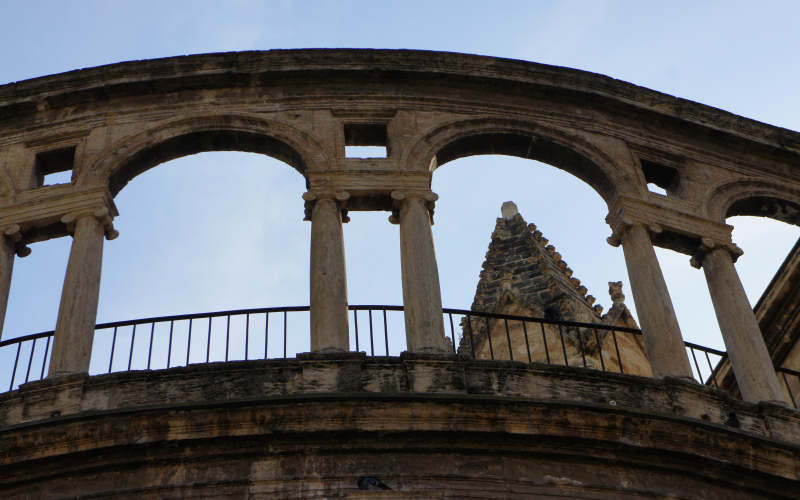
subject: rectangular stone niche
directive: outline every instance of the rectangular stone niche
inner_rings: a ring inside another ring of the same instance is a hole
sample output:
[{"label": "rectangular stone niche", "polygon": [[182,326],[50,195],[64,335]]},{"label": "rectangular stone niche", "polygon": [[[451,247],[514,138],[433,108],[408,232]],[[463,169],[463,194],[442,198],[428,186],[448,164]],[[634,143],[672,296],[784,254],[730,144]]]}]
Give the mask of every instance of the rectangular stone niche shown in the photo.
[{"label": "rectangular stone niche", "polygon": [[387,158],[389,155],[388,141],[386,124],[352,124],[344,124],[345,148],[345,158]]},{"label": "rectangular stone niche", "polygon": [[642,158],[640,160],[641,166],[647,185],[649,191],[667,196],[677,196],[679,189],[679,180],[680,178],[678,170],[672,167],[664,165]]},{"label": "rectangular stone niche", "polygon": [[35,171],[37,186],[71,183],[74,164],[75,150],[73,146],[37,153],[35,161]]}]

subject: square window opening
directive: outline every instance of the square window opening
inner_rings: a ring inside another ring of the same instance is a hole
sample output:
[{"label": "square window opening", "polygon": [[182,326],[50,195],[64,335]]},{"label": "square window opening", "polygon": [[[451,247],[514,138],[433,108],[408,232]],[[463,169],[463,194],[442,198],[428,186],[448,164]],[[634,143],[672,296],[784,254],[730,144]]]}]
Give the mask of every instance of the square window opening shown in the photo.
[{"label": "square window opening", "polygon": [[345,158],[387,158],[390,152],[388,145],[387,127],[386,124],[344,124],[345,151]]},{"label": "square window opening", "polygon": [[640,159],[642,169],[647,185],[649,191],[667,196],[673,196],[677,195],[679,188],[679,173],[677,169],[644,159]]},{"label": "square window opening", "polygon": [[35,170],[38,186],[68,183],[71,182],[74,165],[75,146],[44,152],[36,154]]}]

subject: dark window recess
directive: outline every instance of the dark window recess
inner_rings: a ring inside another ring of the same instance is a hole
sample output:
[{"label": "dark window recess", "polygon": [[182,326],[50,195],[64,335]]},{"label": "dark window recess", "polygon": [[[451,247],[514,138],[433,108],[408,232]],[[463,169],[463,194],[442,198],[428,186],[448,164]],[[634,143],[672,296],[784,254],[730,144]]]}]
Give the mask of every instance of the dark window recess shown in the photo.
[{"label": "dark window recess", "polygon": [[677,169],[650,161],[644,159],[640,159],[642,169],[644,174],[648,189],[653,192],[665,195],[675,196],[678,192],[679,188],[679,173]]},{"label": "dark window recess", "polygon": [[389,154],[387,132],[387,128],[385,124],[344,124],[345,146],[345,158],[387,158]]},{"label": "dark window recess", "polygon": [[72,178],[72,173],[74,165],[75,147],[69,147],[50,151],[38,153],[36,156],[36,161],[35,165],[37,181],[39,186],[67,183],[71,182]]}]

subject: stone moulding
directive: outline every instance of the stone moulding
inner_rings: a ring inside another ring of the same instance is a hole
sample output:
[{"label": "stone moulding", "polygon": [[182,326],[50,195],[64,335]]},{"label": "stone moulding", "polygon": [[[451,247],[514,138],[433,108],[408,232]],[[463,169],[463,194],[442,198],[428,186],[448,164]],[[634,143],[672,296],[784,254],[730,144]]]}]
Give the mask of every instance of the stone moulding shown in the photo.
[{"label": "stone moulding", "polygon": [[[28,200],[65,195],[81,197],[87,189],[108,188],[113,197],[136,174],[177,156],[212,150],[240,150],[271,155],[294,166],[306,179],[308,189],[350,191],[352,210],[387,210],[390,192],[400,189],[428,189],[434,169],[451,160],[474,154],[506,154],[539,160],[566,170],[587,182],[614,208],[624,196],[627,215],[665,229],[654,243],[688,254],[702,237],[729,238],[724,225],[728,200],[713,194],[723,188],[737,192],[733,212],[754,210],[748,200],[751,186],[772,186],[763,215],[780,217],[797,203],[800,134],[594,73],[522,61],[444,52],[346,49],[315,49],[209,54],[120,63],[0,85],[0,165],[9,174],[0,193],[0,217],[15,225],[18,208]],[[384,127],[387,158],[346,158],[344,128],[352,125]],[[74,148],[72,183],[55,186],[36,186],[37,155],[52,153],[51,148]],[[641,160],[658,163],[665,158],[679,180],[680,189],[667,197],[648,192]],[[63,237],[67,233],[51,228],[35,238]],[[49,213],[27,224],[45,227]]]},{"label": "stone moulding", "polygon": [[[180,488],[199,494],[226,488],[299,499],[291,493],[309,478],[354,489],[357,476],[369,473],[392,485],[403,484],[406,492],[425,490],[421,475],[456,492],[459,488],[486,489],[492,481],[505,481],[498,494],[517,487],[524,496],[548,487],[547,469],[570,461],[579,473],[568,475],[582,484],[572,491],[605,490],[603,498],[645,491],[658,494],[691,494],[684,488],[707,488],[716,495],[730,494],[732,498],[781,497],[798,479],[800,415],[776,405],[754,405],[731,399],[723,393],[675,379],[658,380],[580,369],[497,361],[476,361],[456,356],[414,355],[369,359],[360,353],[327,355],[301,355],[296,359],[189,366],[156,372],[133,372],[32,383],[0,398],[0,491],[15,495],[64,487],[65,476],[84,493],[107,494],[111,487],[120,498],[134,497],[134,490],[151,495]],[[174,473],[185,459],[203,462],[210,476],[206,482],[199,480],[157,484],[163,474]],[[539,474],[528,470],[523,477],[511,478],[486,463],[473,470],[475,459],[521,467],[547,463]],[[624,469],[628,479],[610,479],[606,474],[616,466]],[[304,472],[291,479],[282,468],[294,463]],[[450,465],[432,467],[430,457],[445,457]],[[115,478],[93,483],[99,473]],[[686,481],[669,483],[672,476],[686,476]],[[389,471],[398,460],[408,468]],[[265,461],[278,469],[260,470]]]}]

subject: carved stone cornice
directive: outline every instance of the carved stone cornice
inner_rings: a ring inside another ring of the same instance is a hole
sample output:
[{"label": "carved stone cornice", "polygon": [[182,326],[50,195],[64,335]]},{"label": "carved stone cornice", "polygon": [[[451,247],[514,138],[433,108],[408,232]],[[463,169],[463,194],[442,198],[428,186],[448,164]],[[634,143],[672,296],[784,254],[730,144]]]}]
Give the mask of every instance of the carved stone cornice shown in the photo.
[{"label": "carved stone cornice", "polygon": [[704,236],[720,242],[730,243],[732,226],[700,217],[691,213],[680,211],[673,207],[624,196],[620,196],[614,203],[605,221],[612,227],[612,235],[607,241],[613,246],[618,246],[625,231],[633,224],[640,224],[648,230],[655,245],[690,255],[695,253],[698,243]]},{"label": "carved stone cornice", "polygon": [[304,206],[304,221],[312,221],[313,207],[318,200],[325,199],[330,199],[335,201],[341,212],[342,223],[346,223],[350,221],[347,206],[351,197],[349,192],[345,191],[315,190],[306,191],[301,197],[305,201]]},{"label": "carved stone cornice", "polygon": [[107,238],[114,239],[116,232],[109,223],[118,213],[112,197],[106,187],[97,187],[79,191],[58,189],[42,189],[19,193],[16,205],[0,208],[0,229],[19,225],[19,231],[14,230],[11,234],[22,233],[16,244],[25,244],[68,235],[70,232],[62,220],[66,215],[84,213],[93,214],[104,209],[104,213],[99,216],[103,218]]},{"label": "carved stone cornice", "polygon": [[432,226],[435,207],[435,203],[438,199],[438,195],[430,190],[396,190],[391,192],[392,208],[392,214],[389,218],[389,222],[393,224],[399,224],[400,220],[399,216],[400,208],[406,201],[413,199],[418,199],[423,202],[428,211],[431,224]]},{"label": "carved stone cornice", "polygon": [[690,263],[693,267],[698,269],[702,267],[702,263],[706,255],[716,249],[721,248],[729,252],[734,263],[737,261],[740,256],[744,254],[743,250],[734,243],[730,242],[717,242],[710,238],[704,237],[700,240],[700,244],[690,259]]}]

